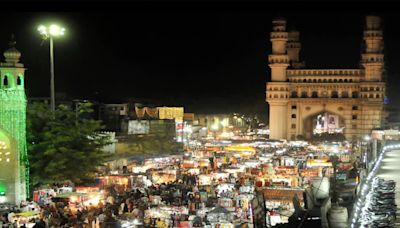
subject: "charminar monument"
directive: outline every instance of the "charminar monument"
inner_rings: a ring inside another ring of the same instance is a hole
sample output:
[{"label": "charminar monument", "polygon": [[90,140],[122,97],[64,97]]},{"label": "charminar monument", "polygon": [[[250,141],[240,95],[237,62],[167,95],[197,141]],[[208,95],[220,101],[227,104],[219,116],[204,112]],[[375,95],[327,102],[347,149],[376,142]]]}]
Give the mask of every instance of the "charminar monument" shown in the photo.
[{"label": "charminar monument", "polygon": [[363,37],[366,47],[362,50],[360,69],[308,69],[299,58],[301,47],[298,31],[286,31],[286,19],[274,19],[270,38],[272,45],[272,53],[268,56],[269,66],[271,70],[271,81],[266,84],[266,100],[269,105],[270,139],[284,139],[293,140],[300,136],[310,138],[314,133],[331,132],[341,132],[349,140],[358,139],[370,133],[372,129],[381,127],[385,92],[385,83],[382,78],[384,69],[383,38],[380,18],[376,16],[367,16]]}]

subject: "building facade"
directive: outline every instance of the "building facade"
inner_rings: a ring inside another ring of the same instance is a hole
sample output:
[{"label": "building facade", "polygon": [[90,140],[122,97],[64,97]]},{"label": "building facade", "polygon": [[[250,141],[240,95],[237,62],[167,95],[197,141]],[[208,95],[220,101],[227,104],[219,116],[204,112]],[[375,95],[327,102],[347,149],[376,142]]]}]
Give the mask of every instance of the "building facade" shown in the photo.
[{"label": "building facade", "polygon": [[272,53],[268,56],[269,66],[271,70],[271,81],[266,84],[266,100],[269,105],[270,139],[284,139],[293,140],[300,136],[307,138],[312,136],[317,117],[323,114],[329,118],[324,121],[334,124],[344,135],[349,140],[360,138],[370,133],[372,129],[381,127],[385,92],[385,83],[383,77],[384,68],[383,39],[380,17],[374,16],[367,16],[363,39],[366,47],[362,51],[359,69],[307,69],[299,57],[301,46],[298,31],[286,31],[286,19],[274,19],[270,36],[272,47]]},{"label": "building facade", "polygon": [[24,77],[25,69],[23,64],[19,62],[21,54],[15,47],[15,42],[11,41],[9,49],[4,52],[5,62],[0,63],[0,78],[1,82],[0,89],[0,201],[13,204],[17,204],[26,199],[29,185],[29,168],[26,141],[26,98],[24,86]]}]

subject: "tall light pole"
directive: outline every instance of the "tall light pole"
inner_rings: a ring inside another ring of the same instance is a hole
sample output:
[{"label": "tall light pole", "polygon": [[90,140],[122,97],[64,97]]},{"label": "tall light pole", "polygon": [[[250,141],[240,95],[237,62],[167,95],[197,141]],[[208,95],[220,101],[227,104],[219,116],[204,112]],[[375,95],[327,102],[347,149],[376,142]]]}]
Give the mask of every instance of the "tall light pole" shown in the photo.
[{"label": "tall light pole", "polygon": [[56,37],[64,35],[65,29],[57,25],[53,24],[48,27],[41,25],[38,28],[39,33],[42,35],[43,40],[45,40],[49,39],[50,45],[50,77],[51,77],[50,81],[51,101],[51,109],[54,113],[55,109],[55,92],[54,71],[54,59],[53,38]]}]

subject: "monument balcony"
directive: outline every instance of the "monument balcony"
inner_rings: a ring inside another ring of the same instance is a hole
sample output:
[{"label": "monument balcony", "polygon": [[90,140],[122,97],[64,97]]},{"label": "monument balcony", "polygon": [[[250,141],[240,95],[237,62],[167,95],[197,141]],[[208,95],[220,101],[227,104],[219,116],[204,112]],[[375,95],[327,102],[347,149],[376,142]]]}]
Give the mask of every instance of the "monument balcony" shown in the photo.
[{"label": "monument balcony", "polygon": [[383,32],[380,30],[368,30],[364,31],[364,39],[369,39],[373,37],[374,38],[379,39],[383,39]]},{"label": "monument balcony", "polygon": [[282,63],[283,64],[289,64],[289,60],[290,62],[288,55],[279,55],[273,54],[268,56],[268,60],[270,64]]},{"label": "monument balcony", "polygon": [[288,78],[289,82],[294,83],[350,83],[359,82],[361,78],[361,76],[356,76],[352,77],[346,76],[341,76],[329,77],[325,76],[321,77],[317,76],[310,77],[298,76],[288,76]]},{"label": "monument balcony", "polygon": [[290,97],[290,101],[308,102],[313,103],[322,103],[320,102],[329,103],[344,103],[342,102],[349,103],[355,103],[360,101],[360,98],[356,98],[348,97],[350,98],[345,98],[337,97],[339,98],[321,97],[316,98],[312,97],[303,98],[301,97]]},{"label": "monument balcony", "polygon": [[289,42],[291,43],[287,43],[287,48],[290,49],[298,48],[299,50],[301,48],[301,44],[297,42]]},{"label": "monument balcony", "polygon": [[288,33],[286,32],[271,32],[270,37],[271,41],[276,40],[287,40],[288,38]]},{"label": "monument balcony", "polygon": [[290,76],[362,76],[364,73],[362,69],[290,69],[288,70],[287,71],[287,75]]}]

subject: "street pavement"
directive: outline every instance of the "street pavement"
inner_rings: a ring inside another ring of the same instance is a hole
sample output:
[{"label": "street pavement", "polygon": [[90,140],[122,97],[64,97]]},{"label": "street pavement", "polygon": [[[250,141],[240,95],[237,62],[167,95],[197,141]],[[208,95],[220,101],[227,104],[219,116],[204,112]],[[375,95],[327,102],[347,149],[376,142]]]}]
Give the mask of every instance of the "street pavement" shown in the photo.
[{"label": "street pavement", "polygon": [[393,150],[391,151],[387,151],[384,156],[380,164],[380,166],[378,170],[377,175],[378,176],[385,179],[386,180],[394,180],[396,183],[396,189],[395,193],[396,197],[397,212],[397,216],[396,227],[400,227],[400,215],[399,211],[400,205],[400,150]]}]

